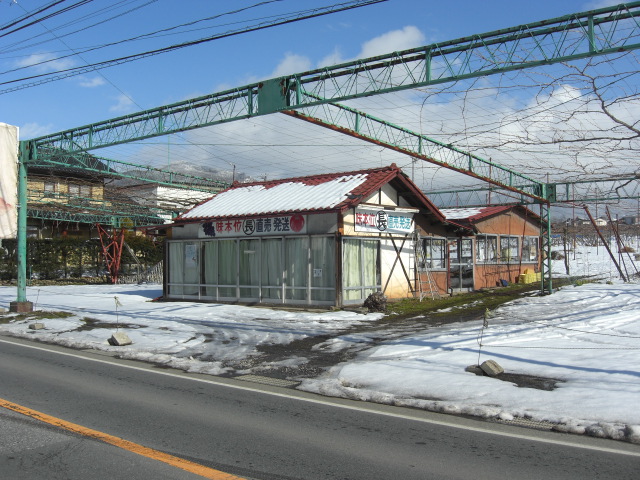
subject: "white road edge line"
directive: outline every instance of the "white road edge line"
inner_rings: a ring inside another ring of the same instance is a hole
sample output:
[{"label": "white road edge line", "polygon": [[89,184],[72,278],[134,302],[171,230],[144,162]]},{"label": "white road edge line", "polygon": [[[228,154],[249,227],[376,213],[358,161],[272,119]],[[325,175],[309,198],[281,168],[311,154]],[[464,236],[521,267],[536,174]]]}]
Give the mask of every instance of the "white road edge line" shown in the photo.
[{"label": "white road edge line", "polygon": [[267,391],[249,386],[228,384],[211,379],[201,379],[169,372],[156,370],[118,363],[116,357],[111,361],[100,359],[33,345],[28,345],[18,342],[0,339],[0,343],[5,343],[67,356],[144,372],[173,377],[240,390],[258,393],[332,407],[403,419],[453,428],[500,436],[569,447],[630,456],[640,457],[640,451],[635,452],[611,448],[586,445],[568,441],[540,438],[523,434],[496,431],[488,429],[417,417],[389,412],[380,411],[363,407],[350,406],[323,400],[300,397],[283,393]]}]

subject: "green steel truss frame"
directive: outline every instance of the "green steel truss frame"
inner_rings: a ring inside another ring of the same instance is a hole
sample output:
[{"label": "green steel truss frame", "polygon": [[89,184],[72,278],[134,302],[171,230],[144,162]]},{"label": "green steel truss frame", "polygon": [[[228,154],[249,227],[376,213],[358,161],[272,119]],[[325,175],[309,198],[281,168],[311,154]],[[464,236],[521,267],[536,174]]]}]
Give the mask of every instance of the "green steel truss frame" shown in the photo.
[{"label": "green steel truss frame", "polygon": [[98,224],[111,226],[114,228],[130,228],[136,226],[145,226],[163,224],[163,220],[150,216],[147,212],[146,216],[134,215],[130,216],[120,213],[116,215],[109,215],[106,209],[102,209],[95,213],[91,213],[86,211],[68,212],[57,210],[48,210],[45,205],[38,208],[33,208],[29,207],[27,210],[27,217],[32,218],[64,222],[90,224],[94,225]]},{"label": "green steel truss frame", "polygon": [[133,203],[129,204],[117,201],[117,205],[108,199],[99,199],[87,197],[81,197],[58,192],[53,193],[32,188],[28,188],[28,204],[29,218],[33,218],[93,224],[98,223],[111,226],[115,228],[163,224],[164,220],[161,215],[171,219],[173,212],[162,208],[144,206]]},{"label": "green steel truss frame", "polygon": [[[636,199],[640,198],[640,174],[634,174],[574,181],[547,183],[547,191],[551,193],[550,203],[559,204],[579,204],[599,202],[610,202]],[[458,206],[471,207],[485,206],[489,203],[510,204],[524,204],[531,203],[531,199],[521,193],[511,191],[498,187],[479,187],[460,190],[429,191],[425,192],[436,206],[443,207],[454,207]],[[527,186],[520,185],[516,188],[525,190]]]},{"label": "green steel truss frame", "polygon": [[[39,152],[43,148],[81,152],[282,111],[296,110],[323,104],[393,92],[544,65],[640,49],[640,1],[612,7],[604,8],[403,51],[268,80],[77,128],[21,142],[19,169],[19,203],[26,206],[26,165],[31,161],[47,161]],[[25,301],[26,279],[26,211],[21,207],[18,216],[19,251],[18,266],[18,302]],[[549,192],[540,192],[542,200],[549,202]],[[541,209],[548,213],[548,204],[541,203]],[[473,173],[473,164],[467,169]],[[521,190],[527,197],[532,194]],[[505,185],[501,180],[494,183]]]},{"label": "green steel truss frame", "polygon": [[[481,180],[529,198],[539,203],[548,201],[547,185],[498,164],[457,148],[432,139],[426,136],[398,126],[352,108],[340,104],[326,103],[303,111],[291,110],[283,111],[284,114],[345,134],[364,140],[407,155]],[[313,115],[305,114],[306,110],[313,110]]]},{"label": "green steel truss frame", "polygon": [[85,151],[129,142],[287,110],[393,92],[550,64],[634,50],[640,47],[640,1],[618,5],[440,43],[346,63],[268,80],[76,128],[30,140],[32,150],[45,145],[69,151]]},{"label": "green steel truss frame", "polygon": [[38,149],[37,164],[41,166],[61,167],[68,171],[73,168],[81,172],[92,172],[104,177],[111,177],[135,180],[178,188],[209,192],[215,192],[230,186],[228,183],[197,176],[151,167],[93,155],[81,155],[76,152],[61,151],[54,149],[50,149],[45,146]]}]

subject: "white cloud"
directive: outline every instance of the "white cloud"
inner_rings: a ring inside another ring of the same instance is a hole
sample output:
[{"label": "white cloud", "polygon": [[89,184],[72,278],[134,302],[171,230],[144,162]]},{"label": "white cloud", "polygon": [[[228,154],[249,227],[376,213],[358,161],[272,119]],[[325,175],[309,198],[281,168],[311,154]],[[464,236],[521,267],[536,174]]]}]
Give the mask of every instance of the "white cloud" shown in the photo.
[{"label": "white cloud", "polygon": [[407,26],[400,30],[394,30],[381,35],[370,40],[364,43],[360,53],[357,58],[366,58],[421,46],[425,44],[426,38],[422,32],[416,26]]},{"label": "white cloud", "polygon": [[82,87],[87,88],[93,88],[104,85],[106,82],[104,78],[100,76],[96,76],[92,78],[84,77],[80,77],[79,81],[79,85]]},{"label": "white cloud", "polygon": [[60,59],[56,59],[54,55],[50,53],[37,53],[16,62],[16,66],[21,68],[26,67],[33,67],[36,71],[41,72],[58,71],[67,69],[72,67],[76,64],[72,59],[68,58]]},{"label": "white cloud", "polygon": [[343,57],[339,48],[337,46],[333,51],[333,52],[326,56],[318,62],[318,67],[322,67],[332,65],[340,64],[346,61]]},{"label": "white cloud", "polygon": [[109,108],[110,112],[120,113],[124,113],[130,111],[134,105],[132,98],[125,94],[122,94],[114,98],[117,100],[117,103]]},{"label": "white cloud", "polygon": [[623,3],[622,0],[593,0],[585,4],[584,10],[590,10],[603,8],[613,6],[618,4]]},{"label": "white cloud", "polygon": [[48,134],[53,131],[53,125],[41,125],[35,122],[31,122],[20,126],[19,132],[20,136],[20,140],[27,140]]},{"label": "white cloud", "polygon": [[294,54],[290,52],[287,52],[284,59],[281,61],[271,75],[271,77],[278,77],[294,73],[310,70],[312,64],[309,58],[301,55]]},{"label": "white cloud", "polygon": [[[421,46],[426,43],[426,37],[419,29],[413,26],[407,26],[399,30],[393,30],[367,41],[362,44],[360,53],[355,58],[365,58]],[[320,60],[316,65],[319,67],[334,65],[349,61],[350,59],[344,58],[339,47],[336,47],[332,52]]]}]

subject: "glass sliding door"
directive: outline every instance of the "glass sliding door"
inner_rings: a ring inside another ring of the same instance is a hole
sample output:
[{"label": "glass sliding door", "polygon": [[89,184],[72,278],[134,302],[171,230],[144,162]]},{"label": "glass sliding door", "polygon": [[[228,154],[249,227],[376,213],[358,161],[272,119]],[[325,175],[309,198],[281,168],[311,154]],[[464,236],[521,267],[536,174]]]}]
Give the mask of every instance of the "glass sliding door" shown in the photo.
[{"label": "glass sliding door", "polygon": [[220,240],[218,243],[218,286],[219,298],[224,299],[230,299],[234,300],[238,298],[237,286],[238,272],[238,246],[236,240]]},{"label": "glass sliding door", "polygon": [[283,251],[283,238],[275,238],[262,240],[261,277],[261,287],[262,299],[269,301],[275,300],[282,301],[283,297],[283,276],[284,272]]},{"label": "glass sliding door", "polygon": [[218,296],[217,291],[218,267],[218,241],[209,241],[204,243],[203,252],[203,276],[204,284],[202,295],[210,299],[217,299]]},{"label": "glass sliding door", "polygon": [[261,248],[259,239],[252,239],[248,240],[240,240],[238,245],[239,249],[239,295],[241,300],[248,301],[259,301],[260,293],[260,264]]}]

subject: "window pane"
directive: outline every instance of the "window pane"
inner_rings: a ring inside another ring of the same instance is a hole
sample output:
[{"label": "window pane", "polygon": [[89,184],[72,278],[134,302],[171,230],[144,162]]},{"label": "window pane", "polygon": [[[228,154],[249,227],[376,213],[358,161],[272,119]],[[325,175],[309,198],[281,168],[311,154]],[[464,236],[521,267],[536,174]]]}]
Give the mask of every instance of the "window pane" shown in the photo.
[{"label": "window pane", "polygon": [[199,285],[200,272],[199,265],[199,243],[185,243],[184,246],[184,295],[198,295],[199,289],[198,285]]},{"label": "window pane", "polygon": [[487,261],[493,263],[497,262],[498,256],[497,237],[493,236],[489,237],[486,237],[486,255]]},{"label": "window pane", "polygon": [[450,262],[453,263],[459,263],[458,248],[458,243],[457,239],[450,239],[452,240],[448,240],[448,246]]},{"label": "window pane", "polygon": [[500,237],[501,259],[504,262],[514,262],[518,261],[519,257],[518,246],[518,237],[502,236]]},{"label": "window pane", "polygon": [[522,240],[522,257],[523,261],[535,261],[537,258],[537,241],[538,241],[537,237],[524,237]]},{"label": "window pane", "polygon": [[[240,294],[241,298],[253,298],[257,299],[259,295],[260,255],[260,239],[251,239],[249,240],[239,240],[239,284],[241,285]],[[254,287],[252,288],[242,288],[242,286],[247,287]]]},{"label": "window pane", "polygon": [[178,242],[169,243],[169,294],[181,295],[183,293],[184,271],[183,267],[184,255],[184,243]]},{"label": "window pane", "polygon": [[363,285],[368,286],[378,286],[381,282],[379,276],[379,242],[376,240],[362,240],[363,266]]},{"label": "window pane", "polygon": [[483,236],[478,235],[476,238],[476,262],[483,263],[487,261],[487,238]]},{"label": "window pane", "polygon": [[361,274],[362,270],[361,265],[360,244],[360,240],[356,239],[344,239],[343,250],[343,284],[345,288],[344,295],[344,300],[354,300],[361,299],[362,295],[360,290],[347,290],[348,287],[361,287]]},{"label": "window pane", "polygon": [[460,258],[461,263],[472,263],[473,256],[472,253],[473,252],[472,247],[472,239],[461,239],[460,243],[461,247],[461,260]]},{"label": "window pane", "polygon": [[286,298],[294,300],[307,300],[308,274],[308,270],[309,264],[308,260],[309,250],[309,242],[307,237],[302,238],[289,238],[285,239],[285,264],[286,268],[285,277],[285,284]]},{"label": "window pane", "polygon": [[538,237],[531,237],[530,240],[530,254],[529,258],[532,262],[537,260],[539,255],[538,250],[538,241],[539,241]]}]

